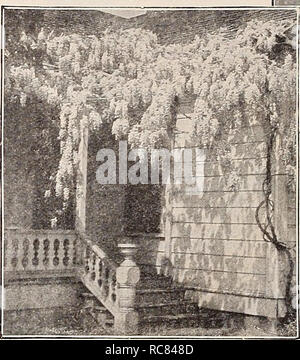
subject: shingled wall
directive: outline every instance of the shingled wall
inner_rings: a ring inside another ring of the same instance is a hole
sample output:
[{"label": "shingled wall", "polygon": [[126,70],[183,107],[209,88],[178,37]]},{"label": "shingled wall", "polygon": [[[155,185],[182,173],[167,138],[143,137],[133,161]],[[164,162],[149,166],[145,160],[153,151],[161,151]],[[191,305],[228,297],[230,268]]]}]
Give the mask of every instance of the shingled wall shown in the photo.
[{"label": "shingled wall", "polygon": [[[286,273],[286,261],[277,252],[271,244],[265,241],[255,219],[256,208],[263,199],[262,183],[265,178],[266,149],[262,127],[257,123],[251,122],[237,135],[228,138],[234,149],[233,162],[238,166],[241,177],[240,187],[235,191],[231,191],[228,187],[219,161],[211,154],[207,152],[204,164],[204,192],[196,195],[190,195],[185,192],[185,185],[172,185],[167,214],[166,240],[164,254],[171,264],[171,273],[175,281],[196,288],[194,296],[201,307],[270,317],[283,316],[285,310],[283,300],[285,291],[283,273]],[[197,145],[191,136],[192,122],[188,115],[192,112],[193,102],[183,102],[177,118],[177,133],[174,140],[174,148],[190,148]],[[295,247],[295,194],[289,194],[285,203],[281,202],[279,206],[285,206],[289,211],[289,216],[282,219],[290,229],[283,240]],[[286,187],[275,190],[286,192]],[[162,252],[158,255],[162,259]],[[279,211],[285,212],[281,207]]]}]

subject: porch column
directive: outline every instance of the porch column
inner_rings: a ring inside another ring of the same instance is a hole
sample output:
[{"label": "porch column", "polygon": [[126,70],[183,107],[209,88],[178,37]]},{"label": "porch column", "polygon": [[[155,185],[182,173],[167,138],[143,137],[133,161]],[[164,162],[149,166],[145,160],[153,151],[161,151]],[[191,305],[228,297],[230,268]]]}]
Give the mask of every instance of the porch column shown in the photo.
[{"label": "porch column", "polygon": [[76,183],[77,181],[76,192],[76,206],[75,229],[80,233],[84,233],[86,229],[86,201],[87,179],[87,171],[88,149],[88,121],[87,116],[85,120],[86,121],[82,121],[80,129],[80,140],[78,154],[78,167],[77,176]]}]

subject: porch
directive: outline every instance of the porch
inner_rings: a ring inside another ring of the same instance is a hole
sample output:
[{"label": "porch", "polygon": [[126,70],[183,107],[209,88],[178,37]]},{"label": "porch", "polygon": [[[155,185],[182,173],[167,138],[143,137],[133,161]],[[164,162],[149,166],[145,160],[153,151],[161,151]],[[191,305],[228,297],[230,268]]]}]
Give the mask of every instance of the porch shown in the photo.
[{"label": "porch", "polygon": [[[19,330],[27,335],[39,334],[38,330],[47,327],[48,332],[52,329],[56,334],[99,335],[151,334],[160,335],[156,331],[169,334],[170,330],[182,329],[184,335],[188,332],[203,335],[218,335],[232,331],[245,331],[259,334],[260,329],[270,335],[270,322],[264,317],[246,316],[242,314],[201,309],[198,305],[198,289],[174,282],[168,275],[171,271],[163,256],[165,241],[160,235],[142,235],[119,238],[119,248],[121,256],[124,260],[118,263],[109,258],[103,250],[86,236],[80,236],[76,231],[56,230],[32,230],[6,229],[5,234],[5,315],[4,329],[7,334],[12,333],[17,335]],[[144,254],[150,254],[155,248],[156,258]],[[270,299],[267,305],[271,308],[272,303]]]},{"label": "porch", "polygon": [[[47,230],[43,231],[37,230],[6,229],[5,234],[5,319],[10,327],[13,318],[16,323],[24,321],[24,313],[34,318],[37,314],[43,320],[33,319],[36,323],[45,321],[45,313],[56,319],[54,323],[67,316],[66,312],[69,308],[71,318],[81,316],[81,321],[98,323],[100,330],[120,334],[138,334],[141,327],[146,324],[157,324],[162,321],[166,321],[170,324],[178,323],[191,325],[192,320],[196,326],[198,317],[198,309],[197,304],[192,302],[188,289],[173,283],[171,278],[158,273],[156,265],[149,256],[147,261],[141,254],[150,250],[147,244],[153,248],[155,243],[162,245],[162,238],[154,235],[138,236],[143,240],[144,246],[137,255],[137,237],[120,239],[119,247],[124,260],[119,264],[110,259],[102,249],[87,237],[81,236],[74,231]],[[136,254],[138,266],[133,258]]]}]

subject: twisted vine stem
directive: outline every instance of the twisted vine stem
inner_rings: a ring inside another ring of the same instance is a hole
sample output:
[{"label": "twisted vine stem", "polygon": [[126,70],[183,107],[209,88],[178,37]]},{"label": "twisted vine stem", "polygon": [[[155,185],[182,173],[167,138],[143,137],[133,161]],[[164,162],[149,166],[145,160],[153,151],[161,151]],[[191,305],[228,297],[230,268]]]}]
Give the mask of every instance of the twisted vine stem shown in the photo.
[{"label": "twisted vine stem", "polygon": [[[275,229],[272,216],[274,208],[274,203],[271,199],[272,189],[272,163],[271,159],[273,150],[273,147],[276,136],[277,129],[273,127],[270,133],[267,143],[266,179],[263,182],[262,188],[264,196],[264,199],[257,207],[255,215],[256,221],[259,227],[263,234],[263,239],[267,242],[271,242],[276,248],[279,252],[285,254],[287,257],[289,265],[289,270],[286,278],[285,299],[285,303],[287,311],[285,316],[285,320],[289,320],[292,319],[294,311],[292,304],[291,284],[292,284],[294,264],[290,250],[285,243],[279,241]],[[263,206],[265,206],[266,218],[266,223],[263,223],[260,219],[260,212]]]}]

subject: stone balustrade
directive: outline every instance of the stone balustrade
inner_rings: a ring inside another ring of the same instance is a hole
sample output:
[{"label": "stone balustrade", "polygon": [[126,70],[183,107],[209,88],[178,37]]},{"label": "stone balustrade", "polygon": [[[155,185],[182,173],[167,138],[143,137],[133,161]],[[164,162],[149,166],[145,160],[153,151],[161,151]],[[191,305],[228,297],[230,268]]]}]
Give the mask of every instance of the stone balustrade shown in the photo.
[{"label": "stone balustrade", "polygon": [[98,300],[114,315],[117,313],[117,294],[116,289],[117,285],[116,278],[116,272],[117,266],[115,262],[107,257],[104,251],[85,236],[81,237],[84,249],[83,250],[83,259],[82,257],[83,266],[81,273],[81,279],[83,283]]},{"label": "stone balustrade", "polygon": [[104,251],[98,246],[94,244],[85,236],[83,242],[84,242],[83,261],[83,267],[81,279],[84,284],[91,292],[106,308],[114,317],[114,325],[117,332],[123,334],[135,333],[138,325],[138,315],[135,309],[136,297],[136,293],[135,289],[140,277],[140,271],[133,259],[137,249],[136,245],[130,243],[130,239],[122,239],[123,244],[119,244],[119,248],[125,260],[119,266],[114,262],[108,258]]},{"label": "stone balustrade", "polygon": [[121,334],[128,334],[137,332],[139,319],[135,309],[136,301],[136,286],[140,278],[140,270],[134,259],[137,249],[137,245],[132,243],[132,239],[124,237],[118,246],[125,260],[118,266],[100,247],[95,244],[85,235],[78,235],[74,231],[52,230],[36,230],[6,229],[4,240],[4,255],[5,281],[17,279],[51,278],[71,276],[75,277],[79,276],[85,286],[105,307],[114,317],[114,325],[117,332]]},{"label": "stone balustrade", "polygon": [[4,233],[4,267],[6,275],[4,279],[8,280],[12,278],[20,278],[29,276],[33,277],[37,276],[53,276],[53,272],[56,276],[60,276],[74,275],[74,271],[78,267],[80,260],[80,253],[78,239],[74,231],[56,230],[35,230],[13,229],[6,229]]}]

